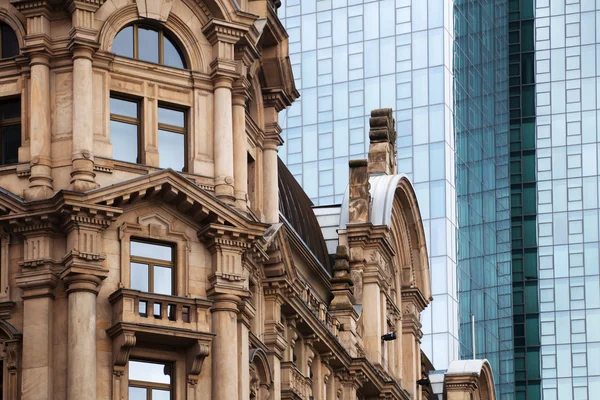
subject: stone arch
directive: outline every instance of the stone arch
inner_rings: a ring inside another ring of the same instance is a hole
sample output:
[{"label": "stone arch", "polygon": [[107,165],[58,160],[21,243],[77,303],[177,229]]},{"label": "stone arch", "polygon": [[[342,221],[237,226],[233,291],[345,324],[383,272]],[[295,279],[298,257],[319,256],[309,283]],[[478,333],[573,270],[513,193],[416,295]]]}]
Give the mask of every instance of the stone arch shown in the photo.
[{"label": "stone arch", "polygon": [[431,299],[430,275],[424,230],[420,212],[413,186],[406,176],[401,176],[396,185],[393,199],[391,217],[391,225],[392,235],[395,239],[396,251],[399,257],[402,282],[401,287],[417,287],[427,301]]},{"label": "stone arch", "polygon": [[479,376],[479,381],[478,385],[479,389],[479,398],[482,400],[496,400],[495,389],[493,375],[490,364],[487,360],[483,360],[481,370]]},{"label": "stone arch", "polygon": [[248,75],[250,82],[251,88],[250,86],[251,98],[249,104],[249,111],[252,118],[257,125],[261,130],[264,130],[263,98],[262,93],[261,83],[260,82],[258,69],[259,65],[258,63],[254,63],[251,67]]},{"label": "stone arch", "polygon": [[21,334],[11,324],[4,320],[0,319],[0,357],[3,361],[3,374],[5,374],[5,378],[4,382],[6,386],[4,389],[4,393],[8,399],[16,399],[19,392],[19,374],[21,355]]},{"label": "stone arch", "polygon": [[[192,21],[185,21],[179,16],[175,6],[166,22],[160,23],[161,27],[167,30],[178,43],[187,66],[191,70],[208,73],[209,69],[209,55],[204,54],[200,45],[200,41],[205,37],[196,37],[202,33],[194,33],[190,27]],[[111,51],[114,39],[119,32],[126,26],[134,22],[139,21],[146,23],[158,23],[154,21],[140,18],[136,4],[130,4],[109,15],[104,21],[98,35],[98,40],[100,44],[100,49],[106,51]]]},{"label": "stone arch", "polygon": [[18,10],[11,5],[6,8],[0,8],[0,21],[6,24],[13,29],[16,35],[20,48],[24,47],[24,37],[26,34],[26,28],[25,30],[26,23],[25,18],[21,19],[22,15]]},{"label": "stone arch", "polygon": [[268,360],[267,355],[264,350],[257,348],[252,350],[251,348],[249,357],[250,363],[250,398],[258,400],[266,400],[270,398],[273,385],[271,369]]}]

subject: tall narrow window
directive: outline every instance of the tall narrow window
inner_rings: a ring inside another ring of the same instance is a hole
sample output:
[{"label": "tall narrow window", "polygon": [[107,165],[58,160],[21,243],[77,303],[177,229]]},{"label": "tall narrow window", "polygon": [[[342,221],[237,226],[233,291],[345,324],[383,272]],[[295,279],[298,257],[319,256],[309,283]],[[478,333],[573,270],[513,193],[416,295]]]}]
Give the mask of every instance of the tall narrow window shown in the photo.
[{"label": "tall narrow window", "polygon": [[138,59],[143,61],[166,65],[171,67],[183,69],[186,67],[182,53],[172,38],[162,30],[151,26],[134,24],[124,28],[118,33],[113,42],[112,49],[115,54],[122,56]]},{"label": "tall narrow window", "polygon": [[252,209],[256,210],[256,180],[255,173],[256,175],[255,164],[255,160],[249,153],[247,156],[247,185],[249,205]]},{"label": "tall narrow window", "polygon": [[173,294],[174,273],[173,248],[167,245],[132,240],[130,244],[130,260],[131,288],[142,291],[168,295]]},{"label": "tall narrow window", "polygon": [[172,375],[173,365],[165,363],[130,360],[128,364],[129,382],[128,388],[129,396],[129,400],[171,400],[172,394]]},{"label": "tall narrow window", "polygon": [[185,113],[186,112],[163,106],[158,107],[158,144],[160,163],[160,168],[170,168],[177,171],[184,171],[186,167],[185,134],[186,134]]},{"label": "tall narrow window", "polygon": [[18,150],[21,145],[21,106],[20,97],[6,100],[0,102],[0,164],[4,165],[9,164],[13,164],[18,162]]},{"label": "tall narrow window", "polygon": [[140,163],[139,148],[140,127],[139,106],[139,102],[111,96],[110,101],[110,115],[111,119],[110,123],[111,141],[113,149],[113,159],[134,163]]},{"label": "tall narrow window", "polygon": [[19,54],[19,45],[17,37],[14,31],[11,27],[4,23],[0,23],[0,50],[1,58],[4,59],[14,57]]}]

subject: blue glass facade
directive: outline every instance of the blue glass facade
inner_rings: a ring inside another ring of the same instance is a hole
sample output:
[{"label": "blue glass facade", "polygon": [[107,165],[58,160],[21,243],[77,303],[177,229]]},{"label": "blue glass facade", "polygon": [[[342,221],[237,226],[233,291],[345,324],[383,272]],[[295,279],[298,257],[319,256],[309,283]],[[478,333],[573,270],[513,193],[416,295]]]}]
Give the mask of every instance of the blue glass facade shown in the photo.
[{"label": "blue glass facade", "polygon": [[505,0],[301,0],[284,0],[278,13],[290,35],[290,56],[301,98],[286,112],[280,114],[285,144],[280,151],[281,157],[315,204],[340,203],[348,181],[348,159],[365,157],[368,147],[368,120],[371,109],[392,107],[397,122],[399,171],[410,176],[419,200],[429,250],[433,301],[422,316],[423,330],[422,348],[438,369],[445,369],[453,359],[472,357],[471,315],[475,316],[476,356],[488,358],[495,372],[499,396],[512,399],[513,381],[510,264],[510,235],[508,151],[508,51],[507,28],[508,6]]},{"label": "blue glass facade", "polygon": [[[454,89],[456,153],[456,185],[458,214],[458,280],[460,357],[465,358],[484,357],[489,360],[495,375],[497,394],[502,398],[512,398],[514,393],[513,340],[512,330],[510,212],[508,83],[508,1],[455,0],[454,4],[455,26],[455,72]],[[473,327],[476,340],[473,344]]]}]

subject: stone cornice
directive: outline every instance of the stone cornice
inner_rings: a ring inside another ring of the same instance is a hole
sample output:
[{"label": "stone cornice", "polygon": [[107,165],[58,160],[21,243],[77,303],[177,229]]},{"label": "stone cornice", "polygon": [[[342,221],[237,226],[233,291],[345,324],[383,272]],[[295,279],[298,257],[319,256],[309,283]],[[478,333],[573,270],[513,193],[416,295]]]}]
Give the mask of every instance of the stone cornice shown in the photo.
[{"label": "stone cornice", "polygon": [[249,30],[249,26],[212,18],[202,29],[204,34],[209,42],[213,45],[219,42],[223,42],[233,44],[237,43]]}]

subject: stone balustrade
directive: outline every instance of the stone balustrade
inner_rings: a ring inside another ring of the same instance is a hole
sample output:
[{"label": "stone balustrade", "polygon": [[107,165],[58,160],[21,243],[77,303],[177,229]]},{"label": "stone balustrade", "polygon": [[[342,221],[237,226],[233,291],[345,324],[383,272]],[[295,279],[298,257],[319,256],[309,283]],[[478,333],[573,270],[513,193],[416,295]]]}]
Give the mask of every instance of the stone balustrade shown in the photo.
[{"label": "stone balustrade", "polygon": [[281,362],[281,384],[282,398],[290,398],[297,399],[299,398],[308,400],[312,395],[312,383],[311,379],[303,375],[293,362]]},{"label": "stone balustrade", "polygon": [[307,287],[302,295],[302,299],[309,309],[327,328],[335,337],[338,337],[339,332],[340,322],[328,312],[326,304],[324,303],[313,294],[311,290]]},{"label": "stone balustrade", "polygon": [[113,313],[113,323],[149,324],[162,327],[188,329],[196,331],[209,331],[208,321],[209,311],[212,302],[204,299],[182,297],[157,294],[122,288],[113,293],[109,298]]}]

